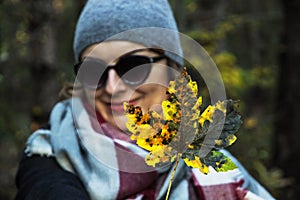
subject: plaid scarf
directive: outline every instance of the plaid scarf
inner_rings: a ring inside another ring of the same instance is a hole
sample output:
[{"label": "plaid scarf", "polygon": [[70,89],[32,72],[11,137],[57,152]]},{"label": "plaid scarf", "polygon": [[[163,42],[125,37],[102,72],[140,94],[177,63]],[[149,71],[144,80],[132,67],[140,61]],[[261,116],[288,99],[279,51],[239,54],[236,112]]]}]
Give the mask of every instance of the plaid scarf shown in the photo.
[{"label": "plaid scarf", "polygon": [[[50,156],[54,156],[62,168],[75,174],[80,178],[89,194],[92,199],[163,199],[165,198],[174,165],[170,164],[155,168],[147,166],[144,161],[144,157],[148,153],[134,144],[127,135],[104,122],[98,123],[101,118],[98,114],[92,114],[92,108],[82,103],[80,99],[73,98],[56,104],[52,112],[50,118],[51,130],[37,130],[28,140],[25,152],[29,156],[35,154]],[[241,173],[238,169],[233,173],[229,173],[204,175],[197,170],[188,168],[183,161],[180,161],[174,179],[169,200],[184,199],[203,199],[210,200],[214,199],[223,200],[233,200],[244,199],[247,191],[240,188],[243,183]]]}]

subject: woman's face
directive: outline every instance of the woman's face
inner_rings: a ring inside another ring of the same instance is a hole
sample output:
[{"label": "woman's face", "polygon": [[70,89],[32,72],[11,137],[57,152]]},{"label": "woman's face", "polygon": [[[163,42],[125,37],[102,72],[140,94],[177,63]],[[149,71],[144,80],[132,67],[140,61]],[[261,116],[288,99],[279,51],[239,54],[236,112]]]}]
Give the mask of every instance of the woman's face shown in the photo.
[{"label": "woman's face", "polygon": [[[137,86],[130,86],[123,82],[114,69],[110,69],[108,72],[108,77],[105,85],[96,91],[85,88],[84,91],[89,103],[100,113],[105,121],[118,128],[126,131],[126,122],[127,120],[124,111],[123,102],[129,102],[135,106],[140,105],[144,113],[151,109],[161,113],[161,101],[166,98],[165,91],[169,81],[168,70],[166,66],[167,60],[163,59],[153,64],[149,75],[145,81],[145,82]],[[89,47],[82,53],[82,59],[89,57],[100,59],[113,66],[117,62],[119,57],[126,53],[130,52],[137,49],[145,48],[144,46],[134,43],[126,41],[108,41],[100,44],[96,44]],[[158,56],[158,54],[148,50],[135,53],[137,55],[144,55],[150,57]]]}]

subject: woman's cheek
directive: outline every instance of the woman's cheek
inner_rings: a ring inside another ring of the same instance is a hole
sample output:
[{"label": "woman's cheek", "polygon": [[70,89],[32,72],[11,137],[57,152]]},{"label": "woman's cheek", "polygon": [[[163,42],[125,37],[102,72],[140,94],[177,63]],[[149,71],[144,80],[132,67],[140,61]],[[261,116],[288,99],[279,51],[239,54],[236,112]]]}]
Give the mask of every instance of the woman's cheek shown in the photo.
[{"label": "woman's cheek", "polygon": [[166,99],[166,88],[162,86],[155,84],[150,84],[145,87],[141,88],[141,91],[143,91],[144,96],[140,106],[142,107],[144,113],[150,110],[152,110],[158,112],[161,110],[161,104],[164,99]]}]

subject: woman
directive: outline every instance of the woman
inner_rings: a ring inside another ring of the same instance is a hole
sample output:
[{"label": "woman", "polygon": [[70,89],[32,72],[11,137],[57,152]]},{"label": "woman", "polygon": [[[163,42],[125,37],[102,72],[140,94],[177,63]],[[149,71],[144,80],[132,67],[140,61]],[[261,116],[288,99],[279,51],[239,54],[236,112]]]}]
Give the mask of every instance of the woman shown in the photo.
[{"label": "woman", "polygon": [[[141,0],[89,0],[81,14],[76,29],[74,41],[74,52],[76,61],[75,70],[77,80],[81,86],[79,90],[74,89],[72,98],[58,103],[52,111],[48,127],[38,130],[28,139],[24,157],[20,163],[17,179],[18,194],[15,199],[165,199],[170,177],[172,165],[167,165],[157,168],[148,167],[144,161],[145,151],[136,146],[129,138],[125,125],[126,119],[123,109],[123,103],[127,102],[141,106],[143,111],[152,110],[160,111],[161,102],[166,98],[165,91],[167,84],[182,67],[181,50],[175,21],[168,2],[164,0],[151,1]],[[240,169],[231,172],[204,176],[196,170],[192,170],[180,162],[173,183],[170,199],[241,199],[251,196],[252,192],[265,199],[273,198],[247,173],[239,163],[235,160]]]}]

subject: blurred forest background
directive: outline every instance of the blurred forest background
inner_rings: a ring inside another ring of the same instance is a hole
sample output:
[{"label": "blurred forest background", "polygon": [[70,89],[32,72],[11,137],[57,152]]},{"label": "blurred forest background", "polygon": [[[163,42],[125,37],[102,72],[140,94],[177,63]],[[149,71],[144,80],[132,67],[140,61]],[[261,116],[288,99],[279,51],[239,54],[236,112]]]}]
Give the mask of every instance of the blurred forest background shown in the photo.
[{"label": "blurred forest background", "polygon": [[[299,62],[300,58],[300,1],[293,0],[170,0],[181,32],[190,36],[196,40],[208,51],[218,67],[223,77],[228,97],[240,100],[240,110],[244,123],[242,128],[238,134],[238,140],[230,150],[261,183],[278,199],[299,199],[300,161],[300,115],[300,86],[299,82],[300,72]],[[0,133],[1,157],[0,170],[0,199],[13,199],[16,189],[14,183],[15,174],[27,137],[42,124],[47,121],[50,110],[59,99],[58,94],[65,82],[73,81],[72,67],[74,63],[72,49],[73,32],[76,20],[85,0],[0,0]]]}]

